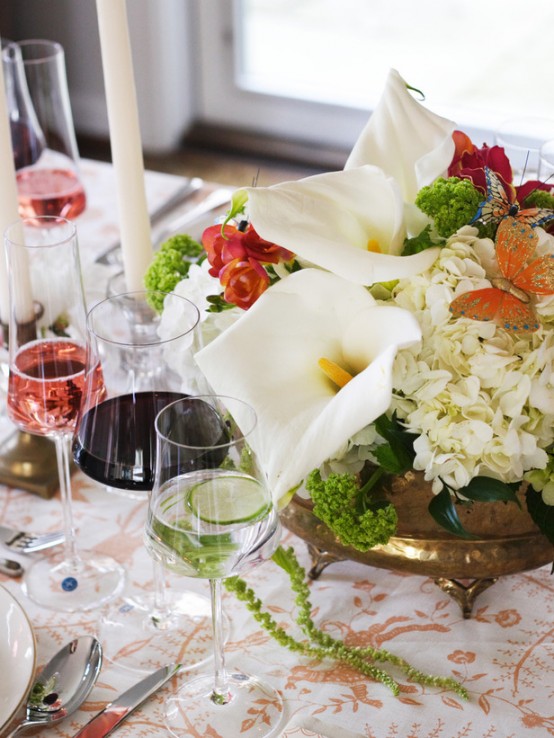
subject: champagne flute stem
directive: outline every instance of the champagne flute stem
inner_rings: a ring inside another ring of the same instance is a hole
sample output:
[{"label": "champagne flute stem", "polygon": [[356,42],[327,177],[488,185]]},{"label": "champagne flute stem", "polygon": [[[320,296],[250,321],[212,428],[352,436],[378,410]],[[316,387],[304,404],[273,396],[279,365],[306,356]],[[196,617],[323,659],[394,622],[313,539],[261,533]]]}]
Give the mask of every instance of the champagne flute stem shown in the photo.
[{"label": "champagne flute stem", "polygon": [[154,592],[154,607],[157,612],[165,612],[167,608],[166,598],[165,575],[162,564],[158,561],[153,560],[152,564],[153,570]]},{"label": "champagne flute stem", "polygon": [[214,703],[222,705],[227,703],[231,700],[231,696],[228,685],[225,664],[222,609],[222,592],[220,579],[210,579],[210,591],[212,614],[213,636],[214,666],[214,686],[211,699]]},{"label": "champagne flute stem", "polygon": [[160,630],[170,627],[173,619],[171,609],[168,602],[164,567],[159,561],[153,560],[154,603],[153,604],[153,610],[150,616],[153,624]]},{"label": "champagne flute stem", "polygon": [[72,507],[72,500],[70,470],[70,455],[71,435],[64,433],[54,435],[58,470],[61,499],[64,523],[64,531],[65,535],[64,550],[66,564],[77,567],[79,558],[77,552]]}]

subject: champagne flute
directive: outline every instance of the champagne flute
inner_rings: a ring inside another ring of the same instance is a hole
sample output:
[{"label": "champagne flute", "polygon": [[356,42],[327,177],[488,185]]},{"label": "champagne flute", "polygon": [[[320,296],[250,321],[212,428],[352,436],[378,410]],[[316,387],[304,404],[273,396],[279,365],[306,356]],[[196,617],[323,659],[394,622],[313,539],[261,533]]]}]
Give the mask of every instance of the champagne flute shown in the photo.
[{"label": "champagne flute", "polygon": [[32,39],[8,45],[2,54],[6,78],[16,170],[20,215],[30,218],[41,215],[61,216],[74,219],[86,209],[86,196],[79,172],[79,157],[67,83],[64,49],[58,42],[40,39]]},{"label": "champagne flute", "polygon": [[[75,225],[64,218],[44,216],[18,222],[6,229],[5,240],[8,263],[10,302],[9,331],[9,369],[7,405],[9,417],[21,430],[52,438],[55,443],[66,538],[64,554],[37,560],[27,570],[23,589],[29,597],[39,604],[52,609],[71,612],[95,608],[118,594],[124,586],[124,569],[110,557],[77,550],[72,512],[70,466],[70,448],[85,379],[86,311],[81,276]],[[102,373],[97,363],[90,372],[91,395],[98,396],[103,392]]]},{"label": "champagne flute", "polygon": [[[184,396],[179,372],[197,349],[199,312],[193,303],[177,295],[151,291],[134,291],[111,295],[93,307],[87,317],[88,339],[87,378],[82,398],[83,411],[79,417],[73,443],[73,459],[85,474],[108,487],[109,491],[145,500],[153,486],[155,454],[154,418],[164,406]],[[131,592],[101,612],[98,629],[106,658],[131,671],[151,671],[171,661],[192,665],[205,661],[211,654],[210,600],[198,594],[169,592],[165,586],[165,572],[161,566],[154,566],[154,595],[144,596]],[[105,394],[99,397],[94,388],[94,368],[97,364],[102,367]],[[151,306],[165,303],[168,313],[175,317],[170,323]],[[186,653],[183,648],[185,642],[190,643]]]},{"label": "champagne flute", "polygon": [[221,580],[257,565],[272,555],[278,544],[280,528],[278,515],[249,441],[255,431],[256,419],[253,409],[242,401],[232,398],[205,395],[178,400],[161,410],[156,419],[157,455],[155,484],[151,495],[144,541],[152,557],[185,576],[209,579],[211,592],[215,670],[212,675],[202,675],[189,680],[167,704],[166,723],[171,733],[177,736],[193,735],[274,736],[283,715],[283,705],[280,695],[268,684],[255,677],[236,670],[227,671],[221,629]]},{"label": "champagne flute", "polygon": [[33,164],[37,161],[46,147],[46,141],[44,133],[39,123],[29,92],[21,47],[12,41],[2,39],[2,60],[13,154],[16,171]]}]

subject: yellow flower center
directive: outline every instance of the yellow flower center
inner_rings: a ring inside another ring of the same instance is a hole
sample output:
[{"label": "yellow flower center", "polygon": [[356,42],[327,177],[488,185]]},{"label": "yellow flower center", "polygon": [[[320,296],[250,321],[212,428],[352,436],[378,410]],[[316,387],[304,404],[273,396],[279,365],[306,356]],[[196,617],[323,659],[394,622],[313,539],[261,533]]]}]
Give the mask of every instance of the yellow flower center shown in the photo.
[{"label": "yellow flower center", "polygon": [[381,253],[381,249],[379,244],[377,240],[375,239],[369,239],[367,243],[367,247],[366,247],[369,252],[380,253]]},{"label": "yellow flower center", "polygon": [[340,388],[344,387],[349,381],[353,379],[352,375],[335,362],[324,357],[319,359],[318,364],[319,366],[330,380]]}]

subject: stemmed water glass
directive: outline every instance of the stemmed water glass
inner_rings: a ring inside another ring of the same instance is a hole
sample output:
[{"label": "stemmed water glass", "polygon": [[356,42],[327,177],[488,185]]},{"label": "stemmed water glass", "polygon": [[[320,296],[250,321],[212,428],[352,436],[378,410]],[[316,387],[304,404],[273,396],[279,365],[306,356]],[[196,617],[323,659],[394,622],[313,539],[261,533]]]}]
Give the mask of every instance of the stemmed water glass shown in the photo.
[{"label": "stemmed water glass", "polygon": [[[181,371],[197,349],[199,312],[193,303],[177,295],[151,291],[136,291],[112,295],[95,305],[87,315],[88,347],[86,380],[82,402],[84,410],[79,419],[73,442],[73,459],[85,474],[106,486],[111,491],[146,500],[154,481],[155,443],[154,421],[157,413],[166,405],[183,397]],[[101,612],[98,629],[106,657],[120,666],[135,671],[150,671],[170,661],[192,665],[206,660],[211,654],[210,602],[206,597],[190,592],[182,593],[166,590],[164,568],[154,565],[154,593],[144,596],[130,591]],[[94,388],[94,368],[98,364],[102,368],[105,393],[99,397]],[[167,310],[160,315],[157,308],[165,303]],[[174,316],[168,325],[164,320],[164,315]],[[187,652],[183,652],[184,642],[190,643]]]},{"label": "stemmed water glass", "polygon": [[[27,570],[23,588],[29,597],[45,607],[69,612],[86,610],[99,606],[119,593],[124,586],[124,569],[110,557],[77,550],[72,512],[70,468],[70,448],[85,379],[86,311],[81,276],[75,224],[63,218],[45,216],[17,222],[6,230],[5,241],[8,263],[10,302],[9,331],[9,369],[7,406],[10,419],[22,430],[54,439],[56,451],[66,539],[64,554],[37,560]],[[102,372],[96,364],[89,373],[91,398],[103,393]]]},{"label": "stemmed water glass", "polygon": [[210,580],[215,668],[213,673],[192,678],[167,702],[166,724],[173,735],[271,736],[279,728],[283,710],[282,698],[269,684],[235,669],[226,670],[221,629],[221,588],[223,579],[238,574],[270,557],[277,547],[280,529],[278,515],[249,441],[255,430],[256,418],[251,407],[238,399],[205,395],[178,400],[161,410],[156,419],[157,455],[155,483],[150,499],[145,541],[151,556],[173,570],[187,576]]}]

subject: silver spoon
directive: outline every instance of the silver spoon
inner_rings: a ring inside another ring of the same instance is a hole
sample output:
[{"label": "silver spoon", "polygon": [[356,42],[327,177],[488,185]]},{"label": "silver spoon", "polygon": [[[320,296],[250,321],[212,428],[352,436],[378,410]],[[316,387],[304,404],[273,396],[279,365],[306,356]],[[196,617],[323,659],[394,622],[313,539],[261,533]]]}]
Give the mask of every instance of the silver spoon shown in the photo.
[{"label": "silver spoon", "polygon": [[0,558],[0,572],[8,576],[13,577],[19,577],[23,575],[24,571],[22,565],[18,562],[14,560],[4,558]]},{"label": "silver spoon", "polygon": [[18,724],[5,738],[12,738],[26,728],[55,724],[68,716],[82,704],[90,692],[98,677],[102,661],[102,650],[99,642],[93,636],[82,636],[72,641],[62,648],[46,665],[35,681],[27,700],[25,719]]}]

